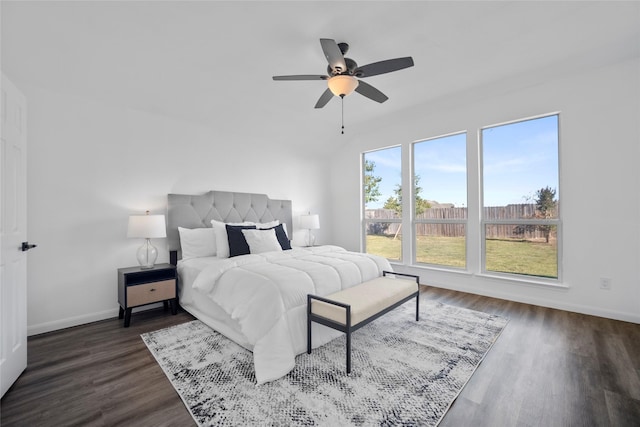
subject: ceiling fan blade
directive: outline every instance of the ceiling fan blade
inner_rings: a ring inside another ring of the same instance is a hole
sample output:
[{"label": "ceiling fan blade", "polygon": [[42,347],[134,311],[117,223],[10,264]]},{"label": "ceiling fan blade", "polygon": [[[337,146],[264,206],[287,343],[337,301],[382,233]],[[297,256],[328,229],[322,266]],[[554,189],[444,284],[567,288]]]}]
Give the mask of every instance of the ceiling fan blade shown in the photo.
[{"label": "ceiling fan blade", "polygon": [[321,108],[325,106],[332,98],[334,96],[332,92],[327,88],[323,94],[321,96],[317,102],[314,108]]},{"label": "ceiling fan blade", "polygon": [[311,80],[325,80],[329,79],[329,77],[325,75],[289,75],[285,76],[273,76],[273,80],[292,81],[297,81],[304,80],[302,81]]},{"label": "ceiling fan blade", "polygon": [[357,92],[364,96],[373,100],[377,102],[382,103],[389,99],[387,96],[374,87],[370,85],[365,82],[360,80],[358,85],[355,90]]},{"label": "ceiling fan blade", "polygon": [[347,68],[344,57],[340,49],[336,43],[333,39],[320,39],[321,46],[327,60],[332,70],[337,74],[339,74],[347,70]]},{"label": "ceiling fan blade", "polygon": [[367,77],[392,72],[413,66],[414,64],[412,57],[402,57],[404,58],[399,58],[381,61],[365,65],[357,68],[354,74],[358,77]]}]

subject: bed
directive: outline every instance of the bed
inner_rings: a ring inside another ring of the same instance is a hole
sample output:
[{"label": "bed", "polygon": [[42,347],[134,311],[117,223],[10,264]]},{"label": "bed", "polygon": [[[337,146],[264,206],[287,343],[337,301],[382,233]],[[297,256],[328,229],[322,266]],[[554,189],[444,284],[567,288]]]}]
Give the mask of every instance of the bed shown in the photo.
[{"label": "bed", "polygon": [[[212,191],[200,195],[168,194],[167,236],[171,262],[177,266],[179,278],[179,302],[184,309],[212,328],[253,353],[256,382],[260,384],[285,376],[295,365],[295,356],[307,351],[306,304],[307,294],[327,295],[382,275],[382,271],[392,269],[387,260],[373,255],[351,252],[336,246],[329,245],[306,248],[291,247],[288,237],[293,231],[291,200],[273,200],[262,194]],[[319,324],[314,324],[312,348],[317,348],[342,334]]]}]

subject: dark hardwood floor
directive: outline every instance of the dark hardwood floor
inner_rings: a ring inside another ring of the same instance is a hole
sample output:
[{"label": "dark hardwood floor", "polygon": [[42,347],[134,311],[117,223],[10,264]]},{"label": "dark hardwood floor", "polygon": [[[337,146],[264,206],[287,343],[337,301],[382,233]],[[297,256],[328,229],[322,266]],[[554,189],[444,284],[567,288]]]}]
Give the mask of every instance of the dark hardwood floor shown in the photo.
[{"label": "dark hardwood floor", "polygon": [[[501,315],[511,319],[504,331],[442,421],[441,426],[640,426],[640,325],[429,287],[424,287],[423,297],[448,304]],[[174,316],[159,309],[134,314],[130,328],[124,328],[118,319],[107,320],[28,338],[28,368],[3,398],[0,405],[0,426],[194,426],[194,422],[181,400],[140,338],[141,333],[192,320],[192,316],[184,312]]]}]

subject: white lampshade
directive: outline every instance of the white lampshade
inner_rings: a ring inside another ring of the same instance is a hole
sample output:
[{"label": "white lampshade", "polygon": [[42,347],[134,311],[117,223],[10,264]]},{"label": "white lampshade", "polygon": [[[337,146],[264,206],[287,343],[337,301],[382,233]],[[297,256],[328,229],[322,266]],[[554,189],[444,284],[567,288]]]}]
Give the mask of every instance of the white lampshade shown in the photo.
[{"label": "white lampshade", "polygon": [[320,227],[319,219],[319,215],[315,214],[310,214],[306,215],[301,215],[300,220],[300,227],[303,229],[319,229]]},{"label": "white lampshade", "polygon": [[359,85],[359,81],[355,77],[348,75],[336,75],[338,76],[331,77],[328,81],[328,86],[332,93],[336,96],[346,96],[352,93]]},{"label": "white lampshade", "polygon": [[134,238],[162,238],[166,237],[165,215],[146,215],[133,215],[129,217],[127,237]]}]

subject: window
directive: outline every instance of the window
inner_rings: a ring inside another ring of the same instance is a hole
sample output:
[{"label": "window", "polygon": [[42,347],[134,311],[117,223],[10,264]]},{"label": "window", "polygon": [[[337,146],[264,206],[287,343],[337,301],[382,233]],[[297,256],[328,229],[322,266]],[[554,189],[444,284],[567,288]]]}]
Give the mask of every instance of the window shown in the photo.
[{"label": "window", "polygon": [[363,158],[363,185],[364,207],[365,249],[367,253],[379,255],[392,260],[402,260],[401,203],[402,191],[401,187],[402,177],[402,159],[400,146],[370,152],[364,153]]},{"label": "window", "polygon": [[478,129],[478,142],[472,145],[466,132],[453,133],[369,152],[362,153],[363,219],[363,245],[366,252],[416,267],[459,270],[551,284],[561,281],[562,224],[560,218],[559,157],[559,114],[549,114],[490,126]]},{"label": "window", "polygon": [[484,128],[481,130],[483,207],[482,214],[483,268],[485,272],[505,273],[559,279],[558,264],[558,243],[560,235],[559,206],[559,174],[558,149],[559,145],[558,114]]},{"label": "window", "polygon": [[413,177],[415,262],[461,268],[466,268],[467,181],[466,154],[466,132],[417,142],[413,144],[414,173]]}]

